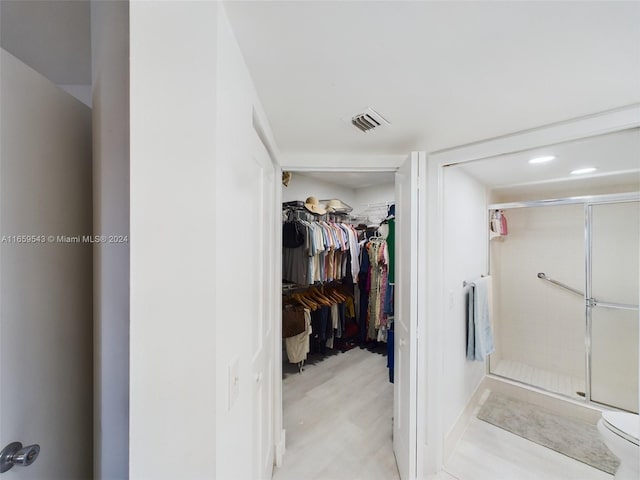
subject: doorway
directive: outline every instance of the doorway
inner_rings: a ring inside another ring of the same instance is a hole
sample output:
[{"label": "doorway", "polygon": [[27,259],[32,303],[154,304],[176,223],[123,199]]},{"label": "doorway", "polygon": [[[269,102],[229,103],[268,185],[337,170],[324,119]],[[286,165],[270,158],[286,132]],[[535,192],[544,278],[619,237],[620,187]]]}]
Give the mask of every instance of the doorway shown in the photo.
[{"label": "doorway", "polygon": [[[392,443],[393,392],[393,350],[393,313],[392,290],[394,286],[392,240],[388,236],[389,227],[395,228],[395,220],[388,210],[393,212],[395,201],[395,172],[350,172],[295,171],[287,173],[286,186],[282,186],[283,214],[283,285],[282,298],[283,336],[295,334],[293,317],[307,306],[311,329],[310,335],[301,334],[283,339],[282,356],[283,420],[287,435],[287,451],[282,466],[275,471],[274,479],[307,478],[354,478],[366,472],[366,478],[399,479]],[[326,241],[339,240],[337,247],[319,244],[327,250],[314,255],[315,269],[306,271],[309,248],[297,245],[291,234],[295,230],[311,238],[319,229]],[[309,353],[300,355],[299,339],[308,344]],[[379,268],[374,268],[369,259],[380,258]]]},{"label": "doorway", "polygon": [[[403,244],[406,248],[395,250],[398,254],[396,259],[395,322],[401,317],[404,321],[404,327],[400,335],[396,332],[393,343],[395,355],[393,371],[394,382],[393,389],[393,443],[387,446],[392,450],[398,466],[399,474],[398,478],[410,478],[415,475],[417,450],[416,441],[416,407],[417,375],[415,325],[417,321],[417,297],[418,285],[417,236],[420,223],[418,214],[419,184],[418,170],[421,162],[424,166],[425,154],[416,152],[398,169],[395,165],[383,168],[369,169],[362,167],[334,169],[331,173],[333,176],[345,173],[361,175],[367,172],[381,172],[394,178],[393,189],[397,212],[402,207],[404,222],[398,220],[396,231],[396,243]],[[284,440],[285,436],[283,416],[286,412],[286,406],[283,402],[282,383],[276,380],[282,377],[283,354],[286,362],[286,356],[277,338],[276,357],[277,366],[275,391],[276,405],[276,465],[283,466]],[[312,168],[298,169],[285,167],[283,170],[303,175],[309,172],[326,172],[326,168]],[[314,193],[306,191],[298,197],[301,202],[305,200]],[[383,204],[392,203],[385,201],[361,202],[367,204]],[[276,261],[279,266],[282,262],[280,256]]]}]

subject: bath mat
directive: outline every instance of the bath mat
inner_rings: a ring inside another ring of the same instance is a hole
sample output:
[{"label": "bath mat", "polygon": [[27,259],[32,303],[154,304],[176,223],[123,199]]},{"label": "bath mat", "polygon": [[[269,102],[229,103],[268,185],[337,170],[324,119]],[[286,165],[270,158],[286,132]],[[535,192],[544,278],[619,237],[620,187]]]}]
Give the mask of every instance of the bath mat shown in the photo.
[{"label": "bath mat", "polygon": [[510,397],[492,392],[478,413],[477,417],[482,420],[543,446],[554,450],[567,456],[610,474],[615,474],[620,461],[610,451],[602,441],[596,426],[579,420],[561,416],[536,405]]}]

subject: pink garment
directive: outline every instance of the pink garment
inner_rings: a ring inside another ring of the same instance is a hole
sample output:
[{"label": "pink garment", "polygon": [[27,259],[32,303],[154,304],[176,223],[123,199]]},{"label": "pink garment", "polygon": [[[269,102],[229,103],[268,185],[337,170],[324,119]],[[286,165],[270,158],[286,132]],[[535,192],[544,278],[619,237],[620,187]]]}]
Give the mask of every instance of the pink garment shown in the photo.
[{"label": "pink garment", "polygon": [[507,220],[502,211],[500,213],[500,220],[501,226],[500,231],[501,235],[508,235],[508,233]]}]

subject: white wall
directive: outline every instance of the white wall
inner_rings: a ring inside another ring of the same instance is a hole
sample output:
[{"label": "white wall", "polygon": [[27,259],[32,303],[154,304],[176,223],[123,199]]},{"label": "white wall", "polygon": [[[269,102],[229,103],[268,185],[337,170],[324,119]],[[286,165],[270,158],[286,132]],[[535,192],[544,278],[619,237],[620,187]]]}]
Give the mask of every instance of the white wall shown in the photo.
[{"label": "white wall", "polygon": [[[91,16],[93,89],[93,129],[93,201],[94,217],[93,230],[95,235],[129,235],[129,2],[91,1]],[[129,243],[94,244],[94,431],[94,478],[108,480],[128,478],[129,438]]]},{"label": "white wall", "polygon": [[399,154],[391,154],[373,155],[369,153],[363,154],[334,154],[320,153],[316,154],[312,153],[297,152],[289,154],[282,153],[280,157],[280,164],[290,169],[302,168],[304,170],[308,170],[309,166],[321,166],[324,168],[333,168],[340,169],[357,167],[358,168],[363,167],[381,171],[389,171],[389,168],[396,168],[401,166],[407,159],[407,153]]},{"label": "white wall", "polygon": [[365,207],[369,204],[389,202],[393,202],[395,197],[395,183],[391,182],[391,183],[356,189],[356,205],[361,208]]},{"label": "white wall", "polygon": [[386,217],[387,207],[373,204],[383,204],[395,202],[395,183],[390,183],[357,189],[353,215],[369,216],[372,223],[379,223],[382,219]]},{"label": "white wall", "polygon": [[301,172],[292,172],[292,177],[287,187],[283,187],[282,191],[283,198],[283,202],[298,200],[305,201],[309,196],[314,196],[320,200],[337,198],[353,207],[356,200],[356,193],[354,189],[345,187],[306,176]]},{"label": "white wall", "polygon": [[[92,107],[92,85],[69,84],[64,85],[59,85],[59,87],[86,105]],[[126,6],[126,3],[122,2],[121,3]],[[95,0],[94,1],[91,3],[95,3]]]},{"label": "white wall", "polygon": [[466,336],[467,314],[466,297],[467,289],[463,287],[463,281],[469,281],[487,273],[487,222],[486,207],[487,195],[485,187],[456,167],[447,167],[444,172],[444,306],[443,382],[442,386],[444,394],[443,432],[446,437],[462,413],[485,374],[485,363],[466,360]]},{"label": "white wall", "polygon": [[[274,208],[275,205],[254,204],[251,199],[259,195],[261,177],[256,176],[257,135],[253,125],[254,115],[266,137],[271,136],[247,67],[224,10],[220,9],[218,27],[218,90],[217,122],[218,130],[215,195],[216,222],[219,227],[216,239],[216,293],[218,300],[215,305],[216,335],[216,479],[252,479],[257,458],[253,446],[256,437],[261,437],[255,427],[255,417],[260,413],[254,410],[252,358],[261,323],[256,314],[262,311],[260,290],[254,288],[261,271],[258,258],[260,231],[260,217],[264,208]],[[229,367],[238,360],[239,395],[231,407],[229,400]]]},{"label": "white wall", "polygon": [[[261,299],[242,290],[246,275],[256,275],[260,268],[251,261],[255,255],[243,255],[252,245],[255,222],[243,214],[248,207],[255,221],[264,205],[248,204],[248,189],[255,189],[256,164],[252,160],[258,144],[253,122],[260,122],[261,133],[276,156],[277,149],[247,69],[222,5],[217,2],[137,2],[130,4],[131,60],[131,375],[130,477],[143,479],[206,478],[252,479],[256,461],[253,440],[256,434],[253,409],[250,338],[259,323],[254,316]],[[238,359],[239,395],[229,409],[229,366]],[[184,91],[185,72],[189,72],[189,89]]]},{"label": "white wall", "polygon": [[137,479],[188,479],[223,478],[216,475],[216,454],[216,343],[216,324],[231,319],[215,317],[215,304],[219,298],[216,293],[216,259],[217,237],[232,234],[215,223],[217,141],[218,2],[130,2],[130,227],[131,231],[130,256],[131,293],[130,314],[130,477]]},{"label": "white wall", "polygon": [[[92,478],[92,252],[89,243],[60,243],[50,238],[44,243],[14,243],[4,240],[0,246],[0,380],[0,441],[3,447],[11,441],[41,444],[42,452],[36,462],[28,468],[17,467],[5,475],[16,480],[37,479],[65,480]],[[91,111],[3,49],[0,53],[0,220],[1,236],[26,235],[59,236],[91,235],[92,226],[91,197]]]}]

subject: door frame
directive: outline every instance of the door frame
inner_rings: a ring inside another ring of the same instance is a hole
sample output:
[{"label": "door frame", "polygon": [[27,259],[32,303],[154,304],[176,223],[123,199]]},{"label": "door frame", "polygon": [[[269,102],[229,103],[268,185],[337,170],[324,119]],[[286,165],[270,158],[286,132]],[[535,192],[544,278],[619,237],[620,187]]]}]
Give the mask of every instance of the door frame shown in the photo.
[{"label": "door frame", "polygon": [[[464,145],[427,153],[426,178],[420,181],[426,188],[424,215],[420,231],[421,241],[426,243],[426,252],[420,265],[425,273],[425,284],[419,296],[419,311],[423,312],[423,321],[418,324],[417,339],[417,405],[421,406],[417,411],[417,478],[426,479],[441,471],[444,463],[446,435],[442,422],[442,414],[446,393],[442,389],[443,382],[441,341],[447,324],[444,316],[446,301],[443,288],[444,270],[444,167],[496,156],[623,130],[640,127],[640,103],[620,108]],[[281,166],[274,162],[276,176],[284,171],[325,171],[334,172],[357,171],[396,171],[406,156],[391,156],[385,157],[377,156],[371,163],[364,157],[313,157],[308,159],[288,157],[282,159]],[[283,428],[282,381],[281,322],[276,321],[274,336],[275,345],[274,400],[275,464],[280,467],[284,453],[286,433]],[[275,287],[281,284],[281,252],[279,248],[276,253],[274,275],[274,306],[277,320],[281,314],[281,294]],[[275,211],[280,212],[282,200],[282,187],[276,180]],[[276,215],[276,246],[281,244],[281,215]]]},{"label": "door frame", "polygon": [[428,301],[424,335],[420,335],[418,353],[423,352],[425,365],[418,371],[418,397],[426,400],[425,425],[418,429],[419,438],[418,443],[423,445],[422,454],[418,456],[418,478],[427,478],[442,469],[446,452],[444,447],[447,434],[443,429],[441,414],[447,392],[442,392],[443,378],[441,364],[441,339],[447,324],[444,314],[446,302],[443,286],[444,274],[444,171],[445,167],[575,140],[640,127],[640,103],[620,108],[468,144],[428,153],[427,196],[427,228],[426,237],[428,258],[427,273],[427,297]]},{"label": "door frame", "polygon": [[[275,259],[276,265],[273,286],[274,303],[276,310],[274,340],[274,359],[275,363],[274,376],[274,408],[275,455],[275,466],[281,466],[286,447],[286,433],[283,423],[282,366],[281,326],[281,310],[282,256],[282,249],[277,249]],[[297,172],[369,172],[396,172],[401,164],[406,160],[406,156],[391,156],[376,158],[375,166],[367,166],[367,158],[356,158],[348,159],[339,166],[333,165],[331,161],[323,161],[315,158],[312,163],[303,165],[294,163],[275,166],[276,170],[276,177],[284,171]],[[282,245],[281,211],[282,205],[282,185],[277,182],[274,208],[277,213],[276,218],[276,245]],[[419,393],[418,389],[419,385],[413,385],[413,391],[417,392],[415,405],[418,405]],[[413,447],[417,454],[417,463],[420,463],[420,451],[416,443]],[[418,233],[423,234],[426,228],[423,224]],[[420,438],[420,422],[418,419],[418,433],[416,438]],[[427,155],[423,152],[419,152],[420,158],[425,159]],[[420,419],[420,412],[417,408],[416,418]],[[419,383],[417,378],[413,377],[412,381]],[[418,358],[417,370],[420,370]]]}]

